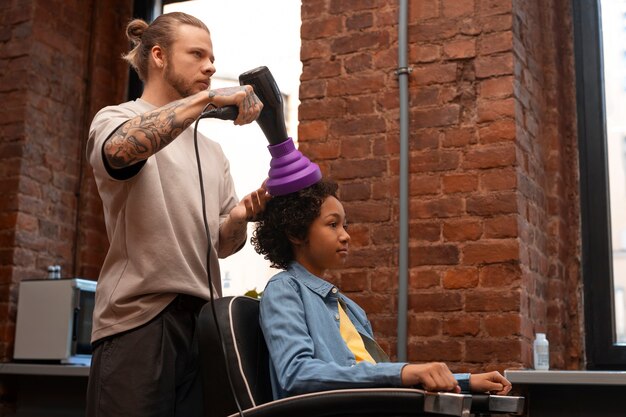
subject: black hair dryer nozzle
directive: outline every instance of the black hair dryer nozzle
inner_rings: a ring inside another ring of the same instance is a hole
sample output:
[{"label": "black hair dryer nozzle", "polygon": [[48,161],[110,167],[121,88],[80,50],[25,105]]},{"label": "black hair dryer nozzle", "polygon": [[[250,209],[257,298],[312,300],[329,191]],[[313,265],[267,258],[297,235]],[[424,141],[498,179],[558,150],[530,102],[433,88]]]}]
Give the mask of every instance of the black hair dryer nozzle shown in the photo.
[{"label": "black hair dryer nozzle", "polygon": [[[288,139],[284,116],[283,101],[282,95],[269,69],[265,66],[261,66],[240,74],[239,79],[240,85],[251,85],[255,93],[263,104],[263,109],[256,121],[260,126],[270,145],[280,144]],[[238,115],[238,110],[236,106],[227,106],[219,108],[212,108],[202,113],[199,118],[215,118],[225,120],[235,120]]]},{"label": "black hair dryer nozzle", "polygon": [[239,77],[240,85],[251,85],[255,93],[263,104],[263,109],[257,120],[270,145],[278,144],[288,139],[288,135],[286,130],[282,95],[269,69],[265,66],[261,66],[243,73]]}]

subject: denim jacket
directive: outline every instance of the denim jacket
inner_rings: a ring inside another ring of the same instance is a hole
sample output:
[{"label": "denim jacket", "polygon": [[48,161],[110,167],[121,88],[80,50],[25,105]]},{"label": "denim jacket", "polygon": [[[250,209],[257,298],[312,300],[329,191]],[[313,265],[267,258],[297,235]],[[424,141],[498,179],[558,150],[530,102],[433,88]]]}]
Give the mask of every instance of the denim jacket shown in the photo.
[{"label": "denim jacket", "polygon": [[[364,310],[340,292],[330,283],[311,274],[297,262],[293,262],[288,269],[277,274],[269,280],[260,302],[260,323],[270,355],[270,371],[273,394],[275,399],[304,393],[343,388],[401,387],[401,372],[406,363],[381,362],[374,364],[364,361],[358,363],[341,336],[339,328],[338,299],[342,298],[347,308],[346,313],[358,331],[373,339],[373,332]],[[469,374],[454,374],[464,392],[469,386]]]}]

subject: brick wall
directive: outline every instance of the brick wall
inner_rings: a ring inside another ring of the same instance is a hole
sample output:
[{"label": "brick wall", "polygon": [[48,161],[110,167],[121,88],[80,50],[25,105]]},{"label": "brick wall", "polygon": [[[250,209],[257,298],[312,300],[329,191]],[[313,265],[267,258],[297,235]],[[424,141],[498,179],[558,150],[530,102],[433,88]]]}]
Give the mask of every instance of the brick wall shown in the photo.
[{"label": "brick wall", "polygon": [[[553,367],[579,367],[582,353],[578,259],[579,249],[577,194],[577,166],[571,34],[568,1],[555,0],[532,6],[523,1],[483,0],[417,0],[409,2],[410,128],[410,220],[409,359],[415,361],[445,360],[456,370],[499,369],[530,365],[533,332],[547,331],[553,347]],[[301,150],[321,165],[324,173],[341,182],[341,195],[350,221],[353,247],[349,264],[332,279],[368,311],[378,337],[388,351],[395,353],[397,298],[399,112],[398,85],[394,71],[397,66],[397,4],[384,1],[302,1],[302,74],[299,141]]]},{"label": "brick wall", "polygon": [[17,285],[22,278],[45,278],[48,264],[61,264],[64,276],[80,276],[95,279],[106,248],[106,236],[103,232],[101,209],[93,181],[84,160],[84,146],[88,125],[96,110],[107,104],[122,100],[125,93],[127,68],[118,56],[127,48],[122,28],[130,15],[130,1],[117,1],[118,5],[83,2],[60,5],[54,2],[42,1],[29,2],[11,1],[2,6],[0,33],[0,98],[4,104],[0,110],[0,170],[2,174],[0,208],[0,310],[0,327],[2,334],[0,341],[0,360],[5,361],[11,357]]},{"label": "brick wall", "polygon": [[[130,16],[132,3],[126,0],[83,2],[31,1],[8,0],[0,3],[0,140],[0,363],[12,359],[18,284],[23,278],[45,278],[49,264],[61,264],[64,276],[96,277],[108,243],[104,231],[100,203],[92,177],[85,166],[84,147],[88,125],[96,110],[107,104],[121,101],[125,94],[127,68],[119,57],[127,46],[122,28]],[[3,401],[12,397],[11,388],[0,383],[0,415]]]},{"label": "brick wall", "polygon": [[[515,92],[518,114],[516,118],[519,165],[518,173],[521,209],[520,226],[523,263],[522,309],[523,315],[523,336],[531,338],[533,331],[545,331],[551,343],[551,365],[557,368],[581,369],[583,362],[583,330],[580,271],[580,224],[578,178],[578,166],[574,72],[570,1],[554,0],[541,5],[532,2],[514,1],[515,41]],[[525,353],[530,356],[530,345]]]}]

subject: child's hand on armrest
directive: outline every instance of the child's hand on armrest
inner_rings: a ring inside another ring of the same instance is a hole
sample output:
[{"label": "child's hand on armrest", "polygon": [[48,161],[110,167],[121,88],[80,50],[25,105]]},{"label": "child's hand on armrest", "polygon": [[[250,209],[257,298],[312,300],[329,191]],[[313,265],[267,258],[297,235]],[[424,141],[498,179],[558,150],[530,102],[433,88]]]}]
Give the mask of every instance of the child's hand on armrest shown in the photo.
[{"label": "child's hand on armrest", "polygon": [[511,383],[497,371],[487,373],[473,374],[470,377],[470,388],[472,392],[481,393],[487,393],[501,395],[505,395],[509,393],[512,388]]},{"label": "child's hand on armrest", "polygon": [[450,391],[460,393],[461,389],[453,375],[445,363],[427,363],[425,364],[408,364],[402,368],[401,376],[403,385],[408,386],[421,385],[426,391]]}]

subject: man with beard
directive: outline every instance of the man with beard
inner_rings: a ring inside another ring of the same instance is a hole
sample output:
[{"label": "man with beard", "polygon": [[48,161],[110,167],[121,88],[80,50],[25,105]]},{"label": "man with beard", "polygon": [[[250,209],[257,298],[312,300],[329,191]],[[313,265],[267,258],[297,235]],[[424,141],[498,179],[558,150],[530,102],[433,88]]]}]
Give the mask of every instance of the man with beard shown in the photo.
[{"label": "man with beard", "polygon": [[[269,197],[263,185],[238,202],[226,157],[218,144],[201,135],[197,138],[205,193],[201,197],[192,124],[208,104],[217,107],[235,104],[240,112],[234,124],[241,125],[254,122],[263,107],[250,85],[211,90],[211,77],[215,71],[210,31],[200,20],[183,12],[160,15],[150,26],[142,20],[132,20],[127,27],[127,35],[134,47],[124,58],[137,72],[145,86],[140,99],[102,109],[93,119],[89,134],[87,153],[103,204],[106,228],[110,244],[98,281],[92,331],[93,354],[87,398],[87,415],[91,417],[122,416],[203,416],[200,376],[197,371],[198,347],[194,332],[197,313],[213,291],[219,295],[221,288],[218,258],[232,255],[245,243],[247,222],[255,220]],[[204,214],[205,209],[209,237],[206,232]]]}]

